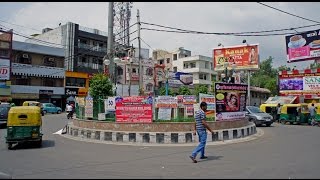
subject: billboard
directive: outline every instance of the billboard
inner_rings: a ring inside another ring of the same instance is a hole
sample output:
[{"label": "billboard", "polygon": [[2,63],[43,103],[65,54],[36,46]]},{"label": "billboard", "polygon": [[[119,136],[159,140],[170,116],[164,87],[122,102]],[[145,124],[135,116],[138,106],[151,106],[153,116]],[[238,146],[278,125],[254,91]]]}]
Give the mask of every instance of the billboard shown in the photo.
[{"label": "billboard", "polygon": [[279,90],[280,94],[287,95],[300,95],[319,94],[320,92],[320,73],[316,72],[298,72],[294,74],[280,74],[279,77]]},{"label": "billboard", "polygon": [[236,70],[255,70],[259,69],[259,51],[258,44],[253,44],[249,45],[245,45],[229,47],[225,47],[214,49],[213,50],[213,58],[214,70],[216,71],[220,71],[225,70],[226,67],[224,67],[225,62],[228,62],[228,68],[232,68],[234,66],[235,71]]},{"label": "billboard", "polygon": [[128,97],[118,97],[115,99],[116,103],[116,122],[119,123],[152,123],[152,106],[153,100],[151,96],[146,97],[144,96],[132,96]]},{"label": "billboard", "polygon": [[0,80],[9,80],[10,78],[10,60],[8,59],[1,59],[0,57]]},{"label": "billboard", "polygon": [[216,121],[231,120],[237,119],[246,117],[245,116],[246,104],[248,85],[242,84],[219,83],[215,83],[216,113]]},{"label": "billboard", "polygon": [[169,87],[179,87],[185,85],[189,85],[187,86],[193,85],[193,74],[189,73],[180,72],[176,72],[174,73],[169,73],[168,78],[169,78],[168,83],[169,83]]},{"label": "billboard", "polygon": [[216,96],[207,94],[199,93],[199,102],[202,103],[200,102],[205,102],[207,103],[207,107],[206,116],[209,117],[214,117],[215,111],[215,97]]},{"label": "billboard", "polygon": [[299,61],[312,60],[319,59],[320,57],[320,29],[317,30],[309,31],[308,31],[292,35],[289,35],[285,37],[286,44],[287,62],[290,63]]}]

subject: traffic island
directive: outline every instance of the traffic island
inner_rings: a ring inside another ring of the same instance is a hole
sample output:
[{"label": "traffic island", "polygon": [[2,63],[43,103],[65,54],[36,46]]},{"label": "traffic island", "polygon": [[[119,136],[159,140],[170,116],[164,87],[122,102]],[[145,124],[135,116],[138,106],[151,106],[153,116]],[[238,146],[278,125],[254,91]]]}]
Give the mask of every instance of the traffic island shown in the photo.
[{"label": "traffic island", "polygon": [[[151,144],[156,144],[160,145],[171,144],[188,144],[198,142],[198,138],[197,135],[193,135],[194,123],[192,122],[155,122],[146,124],[136,123],[120,123],[100,121],[73,119],[66,127],[66,134],[77,139],[83,139],[109,142],[115,144],[144,144],[142,145]],[[219,142],[247,137],[257,133],[256,127],[254,123],[250,122],[246,119],[237,119],[239,120],[227,121],[207,122],[214,132],[208,134],[207,142]]]}]

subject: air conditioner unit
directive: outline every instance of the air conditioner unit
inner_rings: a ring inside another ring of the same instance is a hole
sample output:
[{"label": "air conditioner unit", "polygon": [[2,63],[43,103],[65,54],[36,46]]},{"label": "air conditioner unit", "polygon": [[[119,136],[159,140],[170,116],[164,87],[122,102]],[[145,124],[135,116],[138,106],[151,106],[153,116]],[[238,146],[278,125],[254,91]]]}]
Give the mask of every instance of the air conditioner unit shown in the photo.
[{"label": "air conditioner unit", "polygon": [[48,58],[48,61],[54,61],[56,59],[52,58]]},{"label": "air conditioner unit", "polygon": [[23,54],[23,58],[29,58],[28,54]]}]

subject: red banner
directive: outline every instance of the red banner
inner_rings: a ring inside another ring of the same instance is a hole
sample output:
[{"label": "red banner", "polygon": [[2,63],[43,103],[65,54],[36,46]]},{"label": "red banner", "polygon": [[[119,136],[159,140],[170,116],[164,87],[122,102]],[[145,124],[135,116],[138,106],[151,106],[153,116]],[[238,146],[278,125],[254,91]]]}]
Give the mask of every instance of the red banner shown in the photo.
[{"label": "red banner", "polygon": [[229,47],[218,48],[213,50],[213,56],[214,70],[218,71],[219,70],[221,71],[226,69],[224,63],[228,62],[228,68],[233,68],[236,70],[244,70],[248,69],[255,70],[259,69],[259,55],[258,46],[259,45],[256,44],[252,45],[243,45],[239,46]]},{"label": "red banner", "polygon": [[151,96],[147,97],[141,96],[134,96],[130,97],[117,97],[116,100],[116,122],[123,123],[152,123],[152,98]]}]

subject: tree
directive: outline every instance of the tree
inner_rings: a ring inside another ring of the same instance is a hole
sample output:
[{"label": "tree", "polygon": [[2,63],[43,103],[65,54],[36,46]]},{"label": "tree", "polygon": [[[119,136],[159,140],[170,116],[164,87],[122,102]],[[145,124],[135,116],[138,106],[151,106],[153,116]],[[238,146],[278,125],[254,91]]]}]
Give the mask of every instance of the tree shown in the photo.
[{"label": "tree", "polygon": [[[159,94],[162,96],[165,96],[166,94],[166,92],[165,87],[161,87],[159,90]],[[170,88],[168,88],[168,95],[173,96],[175,95],[175,92]]]},{"label": "tree", "polygon": [[112,84],[107,76],[101,73],[97,74],[95,74],[90,81],[89,88],[90,95],[95,99],[102,98],[104,98],[108,96],[112,96],[114,95],[113,91],[113,87]]},{"label": "tree", "polygon": [[208,89],[207,85],[195,85],[194,95],[198,96],[200,92],[201,93],[208,94]]},{"label": "tree", "polygon": [[310,64],[310,69],[315,69],[320,68],[320,63],[315,62]]},{"label": "tree", "polygon": [[287,65],[283,65],[279,67],[278,66],[278,71],[291,71],[291,68],[286,66]]},{"label": "tree", "polygon": [[180,88],[178,90],[178,94],[181,95],[191,95],[191,92],[189,88],[185,86],[180,86]]}]

